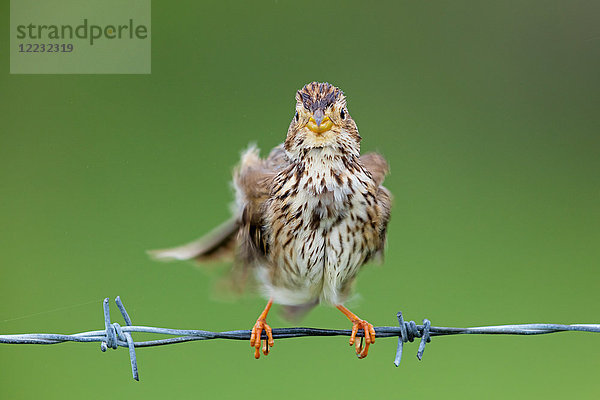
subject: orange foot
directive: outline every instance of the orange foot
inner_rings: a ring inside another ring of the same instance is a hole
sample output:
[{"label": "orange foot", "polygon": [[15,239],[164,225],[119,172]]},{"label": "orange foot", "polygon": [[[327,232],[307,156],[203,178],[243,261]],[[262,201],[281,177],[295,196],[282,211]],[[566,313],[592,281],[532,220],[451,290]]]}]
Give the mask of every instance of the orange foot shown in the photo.
[{"label": "orange foot", "polygon": [[[370,344],[374,343],[376,334],[373,325],[359,318],[349,310],[342,305],[338,305],[337,308],[352,322],[353,326],[349,343],[351,346],[355,345],[356,356],[360,359],[365,358],[368,354]],[[359,329],[362,329],[364,333],[364,337],[360,337],[360,341],[355,339]]]},{"label": "orange foot", "polygon": [[[266,307],[257,320],[251,332],[250,345],[255,348],[255,358],[259,359],[260,355],[261,341],[263,344],[262,351],[265,356],[268,355],[270,347],[273,347],[274,343],[274,340],[272,336],[272,330],[270,326],[266,324],[266,317],[270,309],[272,304],[272,300],[269,300]],[[264,330],[267,336],[268,340],[261,340],[263,330]]]}]

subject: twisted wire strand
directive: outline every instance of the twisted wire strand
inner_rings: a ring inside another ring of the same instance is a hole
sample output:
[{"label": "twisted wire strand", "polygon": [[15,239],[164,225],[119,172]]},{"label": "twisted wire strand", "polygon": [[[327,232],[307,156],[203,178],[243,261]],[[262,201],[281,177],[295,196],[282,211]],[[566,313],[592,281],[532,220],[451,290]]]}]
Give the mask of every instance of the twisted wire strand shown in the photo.
[{"label": "twisted wire strand", "polygon": [[[126,326],[111,322],[108,298],[104,299],[103,306],[105,329],[67,335],[63,334],[41,333],[0,335],[0,343],[11,344],[55,344],[67,342],[100,342],[103,353],[109,348],[128,347],[133,378],[138,382],[139,376],[135,348],[158,346],[201,340],[223,339],[240,340],[250,340],[251,330],[241,330],[218,332],[139,326],[133,324],[119,296],[115,300]],[[535,335],[569,331],[593,332],[600,333],[600,324],[547,324],[543,323],[503,325],[464,328],[431,326],[430,320],[424,319],[423,324],[418,325],[413,321],[405,321],[401,312],[397,312],[399,327],[375,327],[376,338],[398,337],[398,343],[394,365],[399,366],[402,355],[404,343],[420,338],[417,358],[421,361],[427,343],[431,341],[431,337],[468,334],[514,335]],[[295,327],[293,328],[276,328],[272,330],[273,339],[277,339],[316,336],[351,336],[351,330],[344,330]],[[134,332],[140,332],[176,336],[171,338],[135,342],[132,336]],[[364,337],[364,332],[360,329],[356,337]],[[264,331],[261,339],[267,339]]]}]

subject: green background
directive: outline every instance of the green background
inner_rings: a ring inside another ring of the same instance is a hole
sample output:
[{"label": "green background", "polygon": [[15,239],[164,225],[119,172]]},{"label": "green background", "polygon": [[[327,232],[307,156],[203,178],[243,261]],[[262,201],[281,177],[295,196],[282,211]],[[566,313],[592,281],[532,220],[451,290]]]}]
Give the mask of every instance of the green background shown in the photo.
[{"label": "green background", "polygon": [[[363,138],[363,150],[381,150],[393,168],[385,184],[395,196],[385,265],[365,268],[359,278],[353,311],[376,325],[395,325],[397,310],[418,321],[426,317],[436,326],[476,326],[489,324],[546,322],[567,323],[599,322],[600,201],[600,4],[595,1],[563,1],[336,3],[270,1],[249,5],[233,2],[154,2],[152,12],[152,75],[8,75],[8,1],[1,2],[0,123],[0,333],[52,332],[72,333],[103,328],[101,299],[121,295],[136,325],[215,330],[250,329],[265,302],[251,294],[236,301],[215,300],[213,289],[220,268],[205,271],[184,263],[165,264],[149,261],[145,249],[178,244],[201,235],[228,216],[230,174],[242,148],[254,141],[265,151],[283,140],[294,109],[294,91],[311,80],[328,81],[344,89]],[[415,359],[417,344],[408,344],[401,367],[393,367],[396,339],[379,339],[365,360],[358,361],[344,338],[280,339],[269,356],[256,361],[248,343],[227,341],[198,342],[138,350],[141,382],[132,381],[126,349],[101,353],[98,344],[0,345],[0,398],[104,398],[117,396],[190,398],[242,396],[248,398],[378,398],[382,396],[442,398],[597,398],[600,388],[600,336],[581,332],[532,337],[472,336],[433,338],[421,363]],[[336,310],[322,305],[301,322],[302,326],[349,328],[349,322]],[[274,308],[269,320],[273,327],[289,326]],[[113,320],[122,321],[113,307]]]}]

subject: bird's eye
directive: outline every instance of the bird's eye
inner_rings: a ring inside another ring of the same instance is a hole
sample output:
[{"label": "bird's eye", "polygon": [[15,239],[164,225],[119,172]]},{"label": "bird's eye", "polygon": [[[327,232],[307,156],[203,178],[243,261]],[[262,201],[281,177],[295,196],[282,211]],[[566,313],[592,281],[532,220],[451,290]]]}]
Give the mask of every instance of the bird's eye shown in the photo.
[{"label": "bird's eye", "polygon": [[346,116],[344,111],[342,108],[340,111],[340,116],[342,120],[344,120]]},{"label": "bird's eye", "polygon": [[299,115],[297,111],[296,110],[295,117],[296,123],[299,119]]}]

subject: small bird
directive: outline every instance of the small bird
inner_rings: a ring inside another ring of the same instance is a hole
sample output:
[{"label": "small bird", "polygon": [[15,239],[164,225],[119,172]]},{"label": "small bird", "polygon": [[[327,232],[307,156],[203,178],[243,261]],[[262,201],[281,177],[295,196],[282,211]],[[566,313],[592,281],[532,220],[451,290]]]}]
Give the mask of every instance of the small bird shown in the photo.
[{"label": "small bird", "polygon": [[[233,180],[236,198],[234,214],[231,219],[201,239],[177,248],[151,251],[151,255],[160,260],[211,260],[230,254],[235,256],[236,264],[252,270],[268,303],[252,328],[250,343],[255,350],[255,358],[259,358],[263,330],[267,339],[262,341],[262,351],[265,356],[274,344],[271,327],[265,321],[273,303],[281,304],[289,317],[303,314],[321,302],[335,305],[353,324],[350,340],[359,358],[367,357],[369,346],[376,340],[373,325],[361,319],[343,305],[351,293],[352,285],[362,265],[371,260],[382,258],[391,206],[391,194],[382,184],[389,166],[382,156],[376,153],[360,155],[360,136],[355,122],[349,114],[345,96],[341,90],[328,83],[311,82],[296,93],[295,113],[290,124],[285,142],[272,150],[266,159],[261,159],[257,148],[251,147],[242,154],[241,161],[234,171]],[[364,331],[364,340],[355,338],[359,329]]]}]

